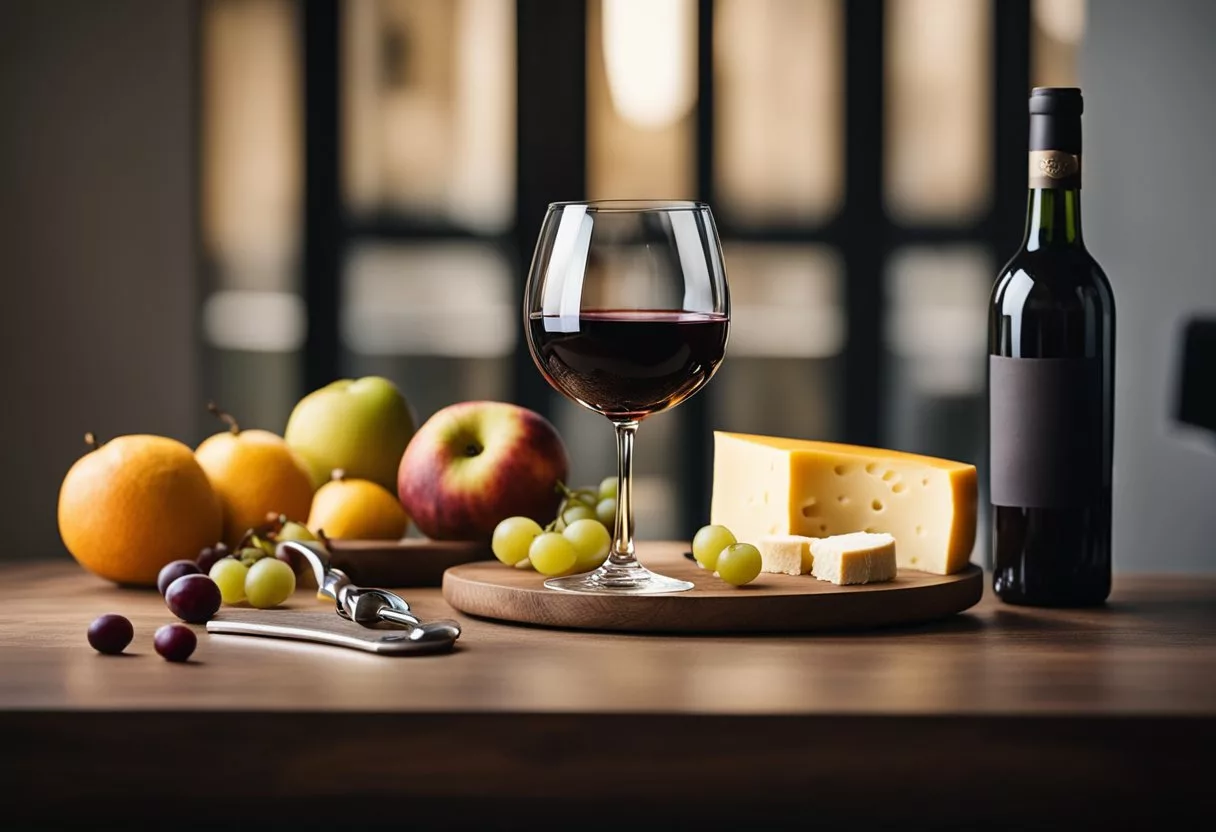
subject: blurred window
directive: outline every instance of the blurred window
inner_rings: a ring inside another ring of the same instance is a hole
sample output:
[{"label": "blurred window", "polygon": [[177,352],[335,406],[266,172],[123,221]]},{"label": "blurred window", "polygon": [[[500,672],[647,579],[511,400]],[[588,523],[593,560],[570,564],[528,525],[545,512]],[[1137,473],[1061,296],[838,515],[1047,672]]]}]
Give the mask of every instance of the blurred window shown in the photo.
[{"label": "blurred window", "polygon": [[1031,51],[1032,61],[1032,81],[1035,86],[1079,86],[1077,66],[1080,45],[1085,33],[1087,10],[1086,0],[1034,0],[1032,7]]},{"label": "blurred window", "polygon": [[745,244],[726,242],[724,255],[728,274],[737,278],[731,285],[732,322],[730,337],[731,357],[796,358],[829,358],[841,353],[845,339],[845,324],[841,298],[841,265],[833,250],[822,246],[809,246]]},{"label": "blurred window", "polygon": [[397,213],[490,233],[508,229],[513,218],[515,189],[515,6],[512,0],[349,0],[343,4],[343,177],[347,206],[354,214]]},{"label": "blurred window", "polygon": [[695,195],[694,177],[696,160],[694,107],[696,102],[696,0],[587,0],[587,198],[686,198]]},{"label": "blurred window", "polygon": [[728,356],[708,390],[712,403],[712,426],[721,430],[827,439],[838,436],[839,362],[847,337],[843,300],[843,267],[834,249],[815,245],[725,243],[726,267],[732,278],[732,317]]},{"label": "blurred window", "polygon": [[205,392],[249,425],[281,430],[296,398],[300,371],[298,353],[306,335],[304,302],[299,293],[300,224],[302,208],[302,69],[296,4],[288,0],[205,0],[200,9],[201,109],[201,224],[206,277],[200,327],[209,357]]},{"label": "blurred window", "polygon": [[991,101],[992,89],[991,3],[974,0],[887,0],[886,58],[885,202],[892,217],[904,224],[961,222],[975,219],[989,207],[991,192]]},{"label": "blurred window", "polygon": [[348,253],[343,274],[340,331],[344,348],[343,371],[347,376],[380,375],[393,379],[405,393],[420,420],[453,402],[483,399],[509,400],[511,393],[511,364],[519,327],[519,301],[513,296],[510,261],[495,245],[470,241],[398,244],[379,242],[356,243]]},{"label": "blurred window", "polygon": [[294,7],[290,0],[207,0],[202,12],[203,124],[202,158],[203,242],[208,255],[218,267],[214,280],[219,288],[281,290],[296,287],[295,266],[298,255],[302,184],[301,95],[300,53]]},{"label": "blurred window", "polygon": [[[980,529],[987,526],[986,424],[987,305],[997,265],[986,247],[975,242],[933,246],[911,246],[893,251],[884,276],[886,307],[883,338],[890,357],[883,396],[883,443],[905,450],[972,462],[980,468]],[[987,549],[987,540],[980,534],[975,551],[982,560]]]},{"label": "blurred window", "polygon": [[893,447],[978,462],[984,454],[985,419],[984,398],[986,364],[987,304],[996,267],[988,251],[980,245],[961,244],[942,246],[914,246],[895,251],[885,273],[886,312],[883,337],[891,357],[885,394],[885,438]]},{"label": "blurred window", "polygon": [[353,248],[348,258],[343,285],[341,332],[344,345],[353,352],[365,355],[423,355],[478,358],[510,356],[515,349],[520,305],[512,292],[510,264],[504,254],[491,244],[466,242],[405,245],[366,243]]},{"label": "blurred window", "polygon": [[714,38],[715,64],[715,159],[716,211],[735,226],[814,224],[832,217],[843,200],[843,12],[840,0],[719,0],[715,5]]}]

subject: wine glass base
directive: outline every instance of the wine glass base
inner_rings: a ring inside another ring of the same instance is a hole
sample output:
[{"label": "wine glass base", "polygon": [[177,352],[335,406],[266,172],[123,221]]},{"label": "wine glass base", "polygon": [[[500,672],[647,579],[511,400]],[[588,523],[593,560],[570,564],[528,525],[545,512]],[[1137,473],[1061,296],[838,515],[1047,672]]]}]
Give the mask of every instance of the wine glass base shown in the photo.
[{"label": "wine glass base", "polygon": [[665,576],[652,572],[635,561],[630,564],[615,564],[607,563],[592,572],[550,579],[543,584],[548,589],[569,592],[610,595],[645,595],[686,591],[694,588],[694,583]]}]

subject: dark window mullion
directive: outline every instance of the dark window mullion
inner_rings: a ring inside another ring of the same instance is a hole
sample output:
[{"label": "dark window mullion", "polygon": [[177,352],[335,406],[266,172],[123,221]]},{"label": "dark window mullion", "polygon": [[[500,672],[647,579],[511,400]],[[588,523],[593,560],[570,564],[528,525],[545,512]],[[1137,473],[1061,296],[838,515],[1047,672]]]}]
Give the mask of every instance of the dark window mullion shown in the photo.
[{"label": "dark window mullion", "polygon": [[890,244],[882,194],[884,98],[884,0],[853,0],[845,4],[846,55],[845,62],[845,181],[846,197],[840,220],[840,246],[846,269],[844,293],[848,337],[843,357],[844,384],[843,433],[845,441],[862,444],[877,444],[880,438],[880,398],[886,366],[882,340],[882,326],[885,306],[882,279]]},{"label": "dark window mullion", "polygon": [[302,291],[306,309],[307,332],[302,357],[304,391],[314,390],[332,381],[339,376],[340,271],[343,248],[341,191],[340,186],[340,3],[336,0],[309,0],[298,5],[302,23],[303,65],[304,219],[301,252]]},{"label": "dark window mullion", "polygon": [[998,259],[1014,254],[1022,235],[1026,193],[1026,154],[1029,120],[1026,101],[1030,91],[1031,0],[993,0],[992,58],[994,67],[992,128],[993,132],[993,203],[987,235]]},{"label": "dark window mullion", "polygon": [[[678,491],[681,496],[680,511],[680,527],[686,537],[691,537],[697,528],[708,521],[710,490],[710,461],[712,453],[711,399],[709,393],[703,392],[684,402],[676,412],[682,421],[680,428],[680,459]],[[698,0],[697,49],[697,86],[698,92],[695,129],[696,157],[696,196],[714,207],[714,171],[715,161],[714,138],[714,0]]]}]

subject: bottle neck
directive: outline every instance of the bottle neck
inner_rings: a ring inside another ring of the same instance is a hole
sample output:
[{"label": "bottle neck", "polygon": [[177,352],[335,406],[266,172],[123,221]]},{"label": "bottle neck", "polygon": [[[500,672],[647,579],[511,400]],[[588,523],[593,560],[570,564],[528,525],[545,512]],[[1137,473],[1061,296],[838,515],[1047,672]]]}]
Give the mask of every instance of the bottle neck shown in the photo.
[{"label": "bottle neck", "polygon": [[1029,192],[1026,231],[1023,247],[1028,251],[1043,249],[1084,249],[1081,227],[1080,188],[1032,187]]}]

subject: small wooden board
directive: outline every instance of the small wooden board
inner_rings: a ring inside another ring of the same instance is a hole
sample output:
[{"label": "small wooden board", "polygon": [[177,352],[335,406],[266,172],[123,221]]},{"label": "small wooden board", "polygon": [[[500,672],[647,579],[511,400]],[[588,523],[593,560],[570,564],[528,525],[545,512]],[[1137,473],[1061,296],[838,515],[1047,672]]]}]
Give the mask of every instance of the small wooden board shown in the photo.
[{"label": "small wooden board", "polygon": [[983,571],[974,565],[949,577],[903,569],[893,582],[841,587],[811,577],[764,574],[742,589],[729,586],[685,557],[687,543],[643,542],[638,545],[638,557],[646,566],[665,575],[694,582],[696,588],[685,592],[644,596],[613,596],[552,591],[542,587],[546,578],[533,571],[508,568],[497,561],[456,566],[445,573],[442,584],[445,601],[464,613],[503,621],[562,628],[640,632],[798,632],[865,628],[930,621],[961,612],[978,603],[983,593]]},{"label": "small wooden board", "polygon": [[493,557],[488,544],[462,541],[438,541],[420,538],[408,538],[398,541],[354,540],[330,540],[332,565],[347,573],[355,583],[365,586],[377,586],[389,588],[408,587],[440,587],[444,571],[448,568]]}]

